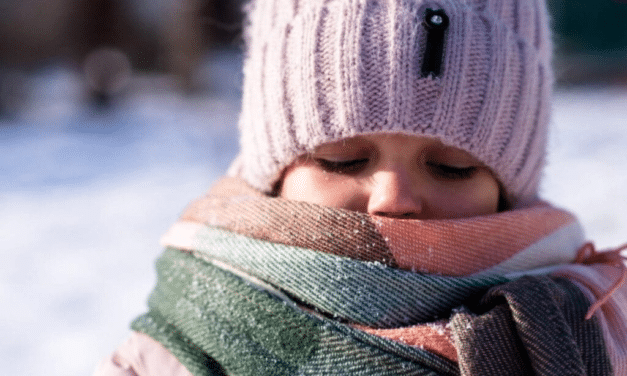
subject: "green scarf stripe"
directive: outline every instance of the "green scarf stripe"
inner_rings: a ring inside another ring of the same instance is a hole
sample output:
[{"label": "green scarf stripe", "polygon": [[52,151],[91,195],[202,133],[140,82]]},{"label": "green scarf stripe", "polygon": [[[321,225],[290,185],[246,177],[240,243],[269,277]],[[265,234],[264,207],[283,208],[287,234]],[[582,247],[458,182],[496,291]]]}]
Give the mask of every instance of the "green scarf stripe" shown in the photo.
[{"label": "green scarf stripe", "polygon": [[[166,347],[195,375],[219,375],[223,372],[232,375],[346,375],[458,375],[455,365],[427,352],[370,335],[331,321],[311,316],[263,291],[251,286],[239,277],[185,253],[172,249],[166,251],[157,263],[158,283],[149,300],[150,312],[133,322],[133,329],[150,335]],[[218,361],[223,370],[214,362]]]},{"label": "green scarf stripe", "polygon": [[468,297],[484,292],[492,286],[508,282],[506,278],[499,276],[482,276],[461,278],[427,275],[391,268],[376,262],[363,262],[302,248],[258,240],[215,228],[204,228],[197,232],[194,248],[199,256],[207,260],[218,259],[243,270],[263,280],[278,286],[300,300],[338,317],[358,323],[375,327],[398,327],[432,320],[438,316],[463,303]]}]

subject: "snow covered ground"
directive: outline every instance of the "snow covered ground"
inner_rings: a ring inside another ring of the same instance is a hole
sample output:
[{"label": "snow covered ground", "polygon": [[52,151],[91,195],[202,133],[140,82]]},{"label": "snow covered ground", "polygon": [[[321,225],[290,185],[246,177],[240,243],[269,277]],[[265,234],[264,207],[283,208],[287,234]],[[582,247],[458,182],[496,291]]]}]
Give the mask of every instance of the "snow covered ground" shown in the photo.
[{"label": "snow covered ground", "polygon": [[[0,373],[7,375],[89,375],[98,361],[128,335],[128,323],[145,309],[145,300],[155,280],[153,263],[160,251],[159,238],[190,200],[202,193],[224,172],[237,150],[236,122],[239,107],[240,63],[238,54],[222,53],[206,68],[204,77],[212,82],[213,94],[184,99],[170,92],[149,91],[134,95],[111,112],[97,112],[84,107],[78,78],[64,70],[53,70],[41,74],[34,82],[35,96],[30,106],[16,120],[0,120],[0,235],[3,260],[0,267]],[[559,92],[555,106],[555,122],[551,138],[551,152],[542,191],[543,197],[578,214],[588,234],[602,248],[627,243],[627,89],[597,87]]]}]

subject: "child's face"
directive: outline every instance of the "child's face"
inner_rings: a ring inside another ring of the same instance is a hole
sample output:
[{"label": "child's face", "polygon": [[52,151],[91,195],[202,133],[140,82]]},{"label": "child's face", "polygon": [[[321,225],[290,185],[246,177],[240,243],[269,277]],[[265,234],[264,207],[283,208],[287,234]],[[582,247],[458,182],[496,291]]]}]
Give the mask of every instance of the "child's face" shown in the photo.
[{"label": "child's face", "polygon": [[285,170],[279,196],[284,198],[390,217],[420,219],[438,219],[466,217],[489,214],[497,212],[499,200],[499,184],[490,171],[478,160],[463,150],[445,146],[438,141],[430,138],[401,135],[383,135],[360,136],[322,145],[311,154],[301,157]]}]

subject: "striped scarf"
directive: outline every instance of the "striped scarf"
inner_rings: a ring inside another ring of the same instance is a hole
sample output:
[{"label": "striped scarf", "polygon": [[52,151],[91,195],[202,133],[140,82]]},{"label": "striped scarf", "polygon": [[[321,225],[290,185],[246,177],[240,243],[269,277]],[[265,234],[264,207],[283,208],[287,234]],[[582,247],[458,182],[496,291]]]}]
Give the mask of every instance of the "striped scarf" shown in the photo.
[{"label": "striped scarf", "polygon": [[192,203],[163,239],[167,249],[157,263],[158,281],[149,301],[149,312],[136,319],[132,329],[149,335],[173,353],[194,375],[527,375],[612,375],[612,369],[597,317],[584,320],[590,302],[577,286],[564,277],[549,276],[555,268],[574,261],[583,242],[578,224],[572,215],[545,205],[477,218],[427,221],[390,219],[265,196],[235,179],[224,179],[206,196]]}]

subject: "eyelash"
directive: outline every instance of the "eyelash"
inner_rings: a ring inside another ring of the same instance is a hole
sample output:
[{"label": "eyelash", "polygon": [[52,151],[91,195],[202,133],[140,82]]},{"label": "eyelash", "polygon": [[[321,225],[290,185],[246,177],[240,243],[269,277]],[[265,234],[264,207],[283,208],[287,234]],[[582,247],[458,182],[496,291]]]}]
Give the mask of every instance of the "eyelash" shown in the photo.
[{"label": "eyelash", "polygon": [[427,162],[427,166],[430,168],[432,173],[436,175],[445,179],[452,180],[463,180],[471,178],[477,170],[477,167],[472,166],[460,168],[438,163]]},{"label": "eyelash", "polygon": [[[328,172],[342,174],[356,174],[363,170],[369,161],[369,159],[365,158],[346,161],[331,161],[320,158],[315,158],[314,161],[323,169]],[[472,166],[468,167],[455,167],[444,164],[430,162],[426,163],[432,174],[448,180],[463,180],[471,178],[477,170],[477,167]]]},{"label": "eyelash", "polygon": [[331,161],[319,158],[314,158],[314,161],[324,170],[328,172],[336,173],[341,174],[354,174],[358,173],[364,169],[369,161],[367,158],[358,159],[345,161]]}]

